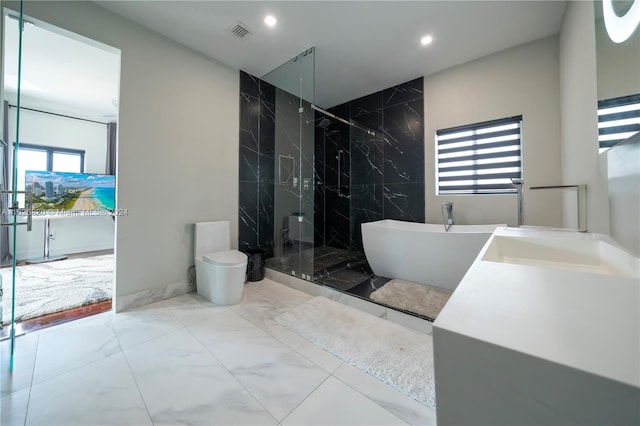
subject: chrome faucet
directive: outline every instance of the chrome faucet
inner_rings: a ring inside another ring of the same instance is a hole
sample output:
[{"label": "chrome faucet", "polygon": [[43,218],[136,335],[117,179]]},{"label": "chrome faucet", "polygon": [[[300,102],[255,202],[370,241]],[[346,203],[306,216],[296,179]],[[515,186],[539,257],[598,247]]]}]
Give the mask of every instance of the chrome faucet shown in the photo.
[{"label": "chrome faucet", "polygon": [[523,188],[524,180],[520,178],[512,178],[511,181],[516,189],[517,201],[517,227],[523,226],[523,213],[524,215],[523,208]]},{"label": "chrome faucet", "polygon": [[[451,202],[446,202],[441,205],[441,212],[443,224],[445,228],[445,232],[448,232],[450,228],[454,223],[453,214],[453,203]],[[445,217],[445,210],[446,212],[446,220]]]}]

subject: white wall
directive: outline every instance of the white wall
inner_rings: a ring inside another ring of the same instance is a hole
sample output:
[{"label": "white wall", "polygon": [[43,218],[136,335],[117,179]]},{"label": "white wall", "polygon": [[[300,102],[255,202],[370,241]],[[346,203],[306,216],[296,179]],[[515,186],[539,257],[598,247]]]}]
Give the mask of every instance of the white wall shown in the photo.
[{"label": "white wall", "polygon": [[[640,93],[640,30],[636,30],[629,39],[622,43],[614,43],[610,38],[606,30],[603,18],[599,18],[595,23],[597,79],[598,100],[608,99]],[[602,3],[598,3],[595,7],[599,7]]]},{"label": "white wall", "polygon": [[[568,2],[560,35],[560,46],[561,114],[562,180],[563,184],[587,184],[587,227],[590,232],[609,234],[609,208],[607,188],[606,154],[599,154],[597,122],[597,89],[594,15],[593,4],[589,2]],[[572,226],[575,221],[576,212],[572,205],[568,203],[564,220],[565,226]]]},{"label": "white wall", "polygon": [[[107,125],[22,109],[20,116],[20,143],[85,150],[85,173],[105,173],[107,136]],[[51,220],[51,231],[56,237],[50,241],[50,252],[51,256],[98,250],[114,249],[114,221],[109,217],[68,217]],[[44,240],[44,221],[34,218],[33,229],[30,233],[23,227],[18,228],[16,259],[20,260],[43,256]],[[16,108],[9,108],[9,141],[11,145],[15,140]],[[12,238],[12,229],[9,236]]]},{"label": "white wall", "polygon": [[613,147],[608,153],[608,168],[610,212],[610,225],[611,235],[618,243],[637,256],[640,256],[640,134],[637,134],[624,143]]},{"label": "white wall", "polygon": [[[116,309],[120,310],[128,303],[141,304],[166,295],[165,289],[169,287],[186,291],[187,268],[193,264],[193,222],[222,219],[231,221],[231,241],[237,243],[238,202],[239,72],[180,45],[89,2],[67,2],[24,2],[25,14],[120,49],[121,57],[117,167],[117,208],[128,209],[128,216],[117,217],[116,226]],[[2,2],[16,10],[17,3]]]},{"label": "white wall", "polygon": [[[489,195],[435,196],[435,130],[523,114],[523,175],[526,188],[533,186],[556,185],[561,183],[559,82],[558,65],[558,38],[554,36],[509,49],[444,71],[425,78],[424,83],[425,115],[426,223],[441,223],[440,205],[444,202],[453,201],[456,223],[465,224],[505,223],[515,225],[517,220],[516,195]],[[525,191],[525,225],[562,226],[562,210],[561,195],[555,191]]]}]

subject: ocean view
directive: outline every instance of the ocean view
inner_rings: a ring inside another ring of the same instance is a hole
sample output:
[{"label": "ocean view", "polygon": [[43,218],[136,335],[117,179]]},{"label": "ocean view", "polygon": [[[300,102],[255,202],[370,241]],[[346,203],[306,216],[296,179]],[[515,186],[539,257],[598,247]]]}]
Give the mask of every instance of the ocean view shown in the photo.
[{"label": "ocean view", "polygon": [[113,210],[115,207],[115,188],[103,187],[94,188],[94,198],[101,204],[103,209],[109,210]]}]

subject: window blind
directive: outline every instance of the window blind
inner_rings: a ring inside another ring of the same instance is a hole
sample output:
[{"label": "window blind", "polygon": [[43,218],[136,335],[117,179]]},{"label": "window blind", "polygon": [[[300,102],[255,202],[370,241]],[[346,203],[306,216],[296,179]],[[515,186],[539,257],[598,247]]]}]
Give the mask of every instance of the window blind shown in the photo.
[{"label": "window blind", "polygon": [[599,146],[601,152],[630,137],[634,134],[640,131],[640,94],[627,96],[604,100],[598,102],[598,114]]},{"label": "window blind", "polygon": [[438,195],[455,194],[478,194],[509,193],[517,191],[511,182],[512,178],[522,178],[521,145],[521,135],[522,115],[436,131],[437,161],[437,191]]}]

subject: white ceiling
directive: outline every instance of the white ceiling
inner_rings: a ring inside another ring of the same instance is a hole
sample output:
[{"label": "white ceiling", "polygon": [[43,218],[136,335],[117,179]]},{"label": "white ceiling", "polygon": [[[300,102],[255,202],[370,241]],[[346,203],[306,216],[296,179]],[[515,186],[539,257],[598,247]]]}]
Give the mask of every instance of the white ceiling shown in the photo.
[{"label": "white ceiling", "polygon": [[[558,33],[567,1],[450,1],[96,1],[99,5],[231,66],[260,77],[313,45],[316,49],[316,104],[328,107],[422,76],[426,76],[462,63],[521,44]],[[237,20],[252,29],[252,36],[243,40],[235,38],[227,31]],[[262,22],[266,14],[273,14],[279,20],[275,28],[269,28]],[[431,34],[435,40],[431,46],[420,46],[419,39],[423,34]]]},{"label": "white ceiling", "polygon": [[[426,76],[465,62],[524,43],[558,33],[567,1],[451,1],[96,1],[99,5],[217,60],[260,77],[312,46],[316,48],[315,65],[316,105],[328,107],[422,76]],[[22,105],[102,121],[113,120],[117,114],[119,67],[119,53],[105,46],[58,30],[52,32],[46,24],[36,22],[36,26],[27,25],[23,34]],[[5,84],[7,99],[15,101],[15,83],[17,72],[17,21],[5,19]],[[243,40],[237,39],[226,30],[239,20],[253,31],[251,36]],[[267,12],[279,19],[275,28],[269,28],[262,21]],[[422,47],[418,40],[425,34],[431,34],[435,40],[431,46]]]},{"label": "white ceiling", "polygon": [[[35,25],[25,24],[22,39],[21,94],[21,106],[105,122],[117,119],[117,105],[119,89],[119,70],[120,62],[119,53],[112,48],[82,38],[76,35],[65,34],[64,31],[50,31],[46,24],[36,22]],[[19,40],[18,21],[7,16],[4,20],[5,30],[5,99],[12,104],[16,104]]]}]

